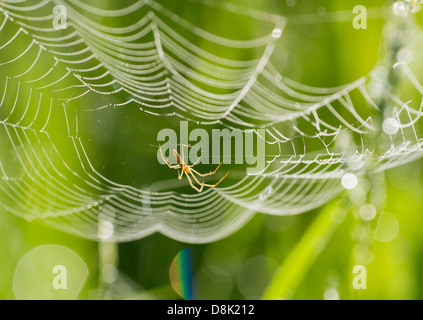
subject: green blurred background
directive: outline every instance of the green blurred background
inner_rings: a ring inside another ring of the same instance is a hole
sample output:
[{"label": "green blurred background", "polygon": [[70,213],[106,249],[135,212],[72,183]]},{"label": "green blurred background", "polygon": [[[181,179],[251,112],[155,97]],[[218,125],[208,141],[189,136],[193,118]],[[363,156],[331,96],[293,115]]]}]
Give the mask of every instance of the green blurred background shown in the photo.
[{"label": "green blurred background", "polygon": [[[183,298],[172,288],[169,271],[178,253],[191,247],[193,290],[193,299],[260,299],[270,285],[270,288],[278,288],[280,295],[271,297],[288,299],[423,299],[423,217],[421,159],[388,171],[360,178],[359,187],[354,192],[345,192],[323,207],[297,216],[275,217],[259,213],[240,230],[227,238],[210,244],[194,245],[172,240],[158,233],[130,243],[108,244],[93,242],[69,235],[45,226],[40,221],[29,222],[8,212],[0,213],[0,231],[3,241],[0,243],[0,299],[15,299],[13,291],[13,275],[19,261],[29,250],[44,244],[62,245],[74,250],[88,264],[89,277],[78,298],[80,299],[178,299]],[[382,32],[384,25],[394,18],[383,13],[385,9],[390,10],[391,1],[366,1],[366,4],[356,0],[232,1],[244,7],[274,12],[288,17],[288,24],[272,60],[290,78],[302,83],[320,87],[338,86],[355,80],[371,72],[383,53]],[[191,1],[161,0],[160,2],[179,15],[195,23],[206,25],[214,20],[214,32],[222,30],[239,36],[245,26],[227,24],[216,20],[215,11],[206,6],[194,4]],[[385,200],[383,208],[378,208],[375,219],[367,222],[360,218],[360,209],[369,202],[373,188],[385,190],[382,196]],[[351,26],[354,15],[351,12],[355,5],[362,4],[369,8],[367,30],[356,30]],[[357,290],[353,288],[353,269],[358,264],[367,266],[367,290]],[[106,167],[103,174],[125,184],[132,177],[130,166],[124,172],[117,166]],[[118,270],[104,270],[104,255],[98,253],[108,251]],[[101,167],[108,150],[112,153],[111,142],[105,142],[111,149],[102,149],[101,155],[94,158],[95,167]],[[409,18],[422,25],[422,12]],[[144,151],[155,157],[155,149]],[[158,119],[158,126],[168,126]],[[145,171],[136,172],[141,178]],[[96,148],[94,141],[91,148]],[[146,116],[140,115],[142,121]]]}]

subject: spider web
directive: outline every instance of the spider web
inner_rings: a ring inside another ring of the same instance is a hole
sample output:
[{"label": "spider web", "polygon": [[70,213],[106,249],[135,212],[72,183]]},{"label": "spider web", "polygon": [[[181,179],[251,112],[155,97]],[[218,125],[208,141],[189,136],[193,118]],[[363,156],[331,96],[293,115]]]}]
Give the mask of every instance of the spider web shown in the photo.
[{"label": "spider web", "polygon": [[[334,88],[318,88],[298,83],[282,75],[272,60],[278,39],[273,30],[283,32],[288,20],[282,16],[229,4],[209,1],[191,1],[194,5],[211,6],[229,16],[241,16],[262,25],[263,34],[250,40],[222,36],[193,24],[157,1],[91,2],[54,0],[30,1],[0,1],[0,146],[1,204],[4,210],[31,220],[42,220],[59,229],[93,240],[130,241],[158,231],[177,240],[195,243],[214,241],[230,234],[241,227],[257,212],[276,215],[299,214],[323,205],[342,191],[341,178],[347,173],[361,174],[389,169],[421,157],[421,141],[420,134],[423,88],[409,65],[403,61],[394,67],[409,98],[402,98],[391,91],[383,92],[382,98],[375,98],[374,91],[386,81],[390,69],[379,65],[368,75],[346,85]],[[229,186],[207,189],[201,193],[164,191],[159,188],[140,188],[116,182],[101,173],[91,160],[80,126],[83,119],[104,111],[132,107],[153,117],[178,118],[203,126],[218,125],[252,132],[266,143],[266,165],[260,173],[248,175],[244,171],[232,172]],[[57,30],[52,27],[53,9],[57,5],[66,6],[68,22],[66,29]],[[383,132],[382,123],[385,118],[394,119],[398,131],[389,135]],[[421,30],[413,24],[410,49],[423,42]],[[265,129],[263,137],[258,129]]]}]

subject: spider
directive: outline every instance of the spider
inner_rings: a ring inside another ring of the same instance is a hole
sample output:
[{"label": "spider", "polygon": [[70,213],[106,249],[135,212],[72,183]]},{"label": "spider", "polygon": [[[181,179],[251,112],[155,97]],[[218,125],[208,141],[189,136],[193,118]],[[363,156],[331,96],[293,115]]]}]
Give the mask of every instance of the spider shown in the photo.
[{"label": "spider", "polygon": [[[222,161],[218,166],[213,172],[202,174],[192,168],[199,162],[200,158],[198,158],[196,162],[192,165],[187,165],[184,161],[184,146],[182,146],[182,158],[174,148],[172,151],[173,155],[177,161],[177,165],[172,165],[164,156],[161,149],[160,144],[159,147],[162,159],[165,161],[169,168],[178,170],[179,168],[183,170],[179,173],[178,171],[178,179],[181,180],[185,172],[191,187],[198,192],[202,192],[204,187],[210,187],[212,188],[217,187],[218,184],[225,179],[229,172],[227,172],[215,185],[205,184],[204,182],[200,182],[194,174],[194,173],[202,177],[209,176],[215,174],[221,165]],[[199,188],[194,185],[189,175],[202,187]]]}]

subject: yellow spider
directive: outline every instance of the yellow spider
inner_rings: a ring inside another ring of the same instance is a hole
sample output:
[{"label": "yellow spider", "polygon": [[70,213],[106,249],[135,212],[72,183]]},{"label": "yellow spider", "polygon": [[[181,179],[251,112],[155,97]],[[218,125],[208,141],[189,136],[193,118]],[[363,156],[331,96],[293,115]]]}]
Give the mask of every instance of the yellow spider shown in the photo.
[{"label": "yellow spider", "polygon": [[[182,146],[182,158],[174,148],[172,151],[173,155],[177,161],[177,165],[173,166],[164,156],[161,149],[160,144],[159,147],[162,159],[165,161],[169,168],[179,170],[177,169],[182,169],[181,173],[178,172],[178,179],[181,180],[185,172],[191,187],[198,192],[202,192],[204,187],[209,187],[213,188],[217,186],[221,181],[225,179],[229,172],[227,172],[215,185],[205,184],[204,182],[200,182],[194,174],[194,173],[202,177],[209,176],[215,174],[221,165],[222,161],[214,171],[206,174],[201,174],[192,168],[199,162],[200,158],[192,165],[187,165],[184,161],[184,146]],[[193,179],[197,182],[200,188],[196,187],[192,182],[190,175],[191,175]]]}]

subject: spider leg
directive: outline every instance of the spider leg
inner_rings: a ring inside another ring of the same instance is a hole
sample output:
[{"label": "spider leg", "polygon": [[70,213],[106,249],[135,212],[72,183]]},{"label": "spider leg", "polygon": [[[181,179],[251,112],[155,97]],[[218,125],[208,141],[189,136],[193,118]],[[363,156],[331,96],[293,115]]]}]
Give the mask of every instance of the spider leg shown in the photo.
[{"label": "spider leg", "polygon": [[183,174],[184,174],[184,170],[181,170],[180,174],[178,171],[178,179],[181,180],[182,180]]},{"label": "spider leg", "polygon": [[193,171],[192,169],[190,173],[194,180],[201,186],[204,184],[200,182],[197,178],[192,172]]},{"label": "spider leg", "polygon": [[[201,186],[201,188],[199,189],[195,186],[193,184],[191,179],[190,178],[189,174],[186,174],[187,177],[190,184],[192,188],[196,190],[196,191],[200,193],[201,192],[202,192],[204,186],[199,183]],[[199,181],[194,177],[196,176],[192,175],[197,182]]]},{"label": "spider leg", "polygon": [[201,158],[200,156],[195,162],[194,164],[187,166],[190,168],[194,167],[200,160]]},{"label": "spider leg", "polygon": [[164,156],[162,152],[161,145],[159,145],[159,148],[161,156],[164,162],[167,164],[169,168],[174,169],[178,169],[181,167],[178,165],[174,165],[176,166],[171,165],[171,164]]},{"label": "spider leg", "polygon": [[204,174],[202,174],[193,169],[190,169],[198,175],[202,177],[209,176],[215,174],[221,165],[223,163],[221,162],[216,169],[212,172]]},{"label": "spider leg", "polygon": [[182,159],[183,164],[185,164],[185,166],[189,167],[189,168],[197,164],[200,159],[200,158],[192,165],[191,166],[187,165],[189,161],[189,153],[188,156],[187,162],[185,162],[184,155],[184,147],[191,147],[187,145],[181,145],[181,149]]},{"label": "spider leg", "polygon": [[[229,173],[228,171],[217,183],[213,185],[209,184],[205,184],[204,182],[202,183],[197,180],[199,179],[196,179],[194,175],[191,173],[192,175],[199,185],[207,187],[211,187],[212,188],[216,187],[226,178]],[[192,170],[192,171],[196,172],[193,170]]]},{"label": "spider leg", "polygon": [[184,146],[186,145],[182,145],[181,148],[182,159],[182,163],[186,164],[184,163],[186,163],[184,157]]}]

